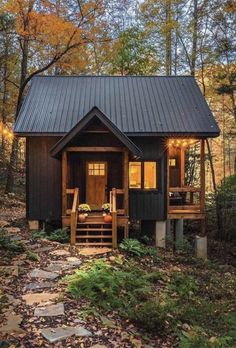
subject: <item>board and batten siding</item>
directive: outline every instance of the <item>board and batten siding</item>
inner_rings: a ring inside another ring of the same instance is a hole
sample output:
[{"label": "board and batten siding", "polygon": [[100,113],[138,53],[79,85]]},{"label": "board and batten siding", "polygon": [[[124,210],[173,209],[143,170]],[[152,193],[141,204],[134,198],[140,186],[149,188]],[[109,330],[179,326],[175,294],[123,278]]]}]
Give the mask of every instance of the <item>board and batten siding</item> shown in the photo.
[{"label": "board and batten siding", "polygon": [[50,152],[51,147],[59,140],[59,137],[47,137],[35,136],[35,137],[26,137],[26,190],[27,194],[26,211],[27,219],[32,220],[61,220],[61,161],[51,157]]},{"label": "board and batten siding", "polygon": [[166,220],[167,213],[166,210],[166,182],[167,178],[166,167],[167,169],[166,160],[166,153],[165,142],[164,138],[154,137],[132,137],[131,140],[142,150],[143,156],[142,161],[157,161],[157,189],[155,190],[129,189],[129,215],[131,220]]}]

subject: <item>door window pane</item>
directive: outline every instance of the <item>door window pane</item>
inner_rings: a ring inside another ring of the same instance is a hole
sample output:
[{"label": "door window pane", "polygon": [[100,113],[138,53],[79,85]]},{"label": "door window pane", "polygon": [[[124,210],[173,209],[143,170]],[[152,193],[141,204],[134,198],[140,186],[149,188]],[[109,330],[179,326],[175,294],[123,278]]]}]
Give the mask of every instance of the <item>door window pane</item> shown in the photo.
[{"label": "door window pane", "polygon": [[144,189],[155,189],[156,187],[156,162],[144,162]]},{"label": "door window pane", "polygon": [[89,163],[88,166],[88,174],[91,176],[104,176],[105,174],[105,163]]},{"label": "door window pane", "polygon": [[129,187],[132,188],[141,188],[141,162],[130,162],[129,165]]}]

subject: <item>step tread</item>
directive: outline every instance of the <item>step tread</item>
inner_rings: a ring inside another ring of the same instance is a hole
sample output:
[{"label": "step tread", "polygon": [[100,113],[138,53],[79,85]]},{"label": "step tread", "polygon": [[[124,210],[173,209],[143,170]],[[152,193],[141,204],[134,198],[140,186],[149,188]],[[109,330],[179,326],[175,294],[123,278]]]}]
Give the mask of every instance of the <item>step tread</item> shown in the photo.
[{"label": "step tread", "polygon": [[78,235],[77,234],[76,239],[84,238],[85,239],[93,238],[96,239],[107,238],[111,239],[112,237],[112,235]]},{"label": "step tread", "polygon": [[112,231],[112,228],[76,228],[76,231],[98,231],[96,232],[105,231]]},{"label": "step tread", "polygon": [[76,245],[86,246],[90,245],[91,246],[96,246],[107,245],[112,246],[112,243],[110,242],[98,242],[90,243],[86,242],[88,243],[84,242],[85,243],[79,242],[81,243],[76,243]]},{"label": "step tread", "polygon": [[77,225],[110,225],[113,223],[100,222],[96,222],[92,221],[94,222],[82,222],[84,223],[78,222]]}]

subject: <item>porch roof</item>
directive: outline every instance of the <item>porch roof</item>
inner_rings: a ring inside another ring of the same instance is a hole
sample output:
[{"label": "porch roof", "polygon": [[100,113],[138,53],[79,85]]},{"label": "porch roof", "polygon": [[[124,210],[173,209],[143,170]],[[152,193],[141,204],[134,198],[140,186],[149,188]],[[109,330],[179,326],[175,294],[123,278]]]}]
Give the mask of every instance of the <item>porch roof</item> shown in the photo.
[{"label": "porch roof", "polygon": [[17,119],[14,129],[15,134],[21,136],[64,135],[82,119],[95,104],[123,133],[129,136],[145,136],[149,135],[166,136],[180,136],[213,137],[219,135],[219,130],[211,111],[204,98],[194,78],[189,76],[36,76],[32,79],[30,87]]},{"label": "porch roof", "polygon": [[136,158],[140,158],[142,156],[142,152],[123,132],[97,107],[95,106],[65,135],[51,148],[50,152],[53,157],[58,157],[63,150],[81,131],[85,129],[88,124],[95,118],[99,119],[104,126],[113,134],[114,134],[116,138],[120,140],[120,141]]}]

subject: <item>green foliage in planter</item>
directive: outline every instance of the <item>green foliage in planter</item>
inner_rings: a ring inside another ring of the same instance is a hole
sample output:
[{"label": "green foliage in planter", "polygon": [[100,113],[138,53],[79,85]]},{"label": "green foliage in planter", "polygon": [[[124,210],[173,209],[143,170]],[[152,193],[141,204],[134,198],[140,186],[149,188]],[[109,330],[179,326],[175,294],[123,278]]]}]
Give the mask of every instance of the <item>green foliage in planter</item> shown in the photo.
[{"label": "green foliage in planter", "polygon": [[91,212],[91,209],[89,205],[84,203],[82,204],[80,204],[78,208],[78,211],[81,213],[86,213]]},{"label": "green foliage in planter", "polygon": [[15,253],[21,253],[25,251],[25,247],[20,241],[16,241],[12,240],[4,229],[0,229],[0,249],[8,251]]},{"label": "green foliage in planter", "polygon": [[111,207],[110,203],[104,203],[102,206],[103,211],[106,211],[104,212],[109,213],[110,211],[110,207]]},{"label": "green foliage in planter", "polygon": [[157,257],[157,249],[152,247],[149,247],[139,242],[138,240],[134,239],[124,239],[120,244],[119,246],[121,250],[132,256],[139,256],[137,257],[148,256]]}]

